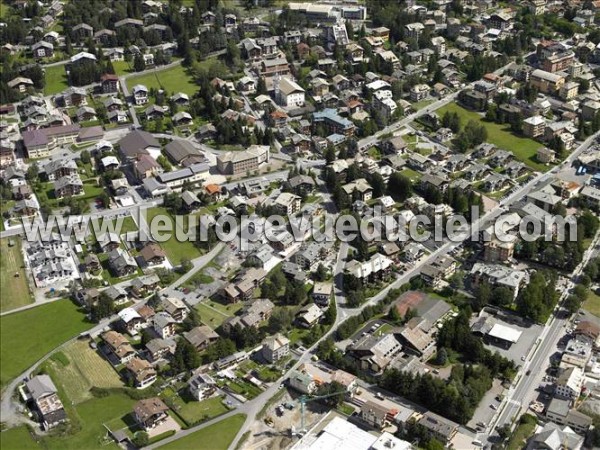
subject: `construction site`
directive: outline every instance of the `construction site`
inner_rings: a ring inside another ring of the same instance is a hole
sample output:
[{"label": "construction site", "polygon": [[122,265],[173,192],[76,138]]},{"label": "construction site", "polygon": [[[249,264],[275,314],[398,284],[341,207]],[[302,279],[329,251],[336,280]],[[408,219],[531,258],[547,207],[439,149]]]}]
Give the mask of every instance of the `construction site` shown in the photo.
[{"label": "construction site", "polygon": [[313,427],[332,409],[318,401],[308,401],[304,406],[304,414],[302,414],[301,396],[294,392],[290,393],[287,389],[283,389],[274,402],[266,407],[259,420],[255,421],[250,429],[250,433],[244,447],[249,450],[276,450],[289,448],[300,439],[303,426],[303,415],[304,417],[304,429],[308,430]]}]

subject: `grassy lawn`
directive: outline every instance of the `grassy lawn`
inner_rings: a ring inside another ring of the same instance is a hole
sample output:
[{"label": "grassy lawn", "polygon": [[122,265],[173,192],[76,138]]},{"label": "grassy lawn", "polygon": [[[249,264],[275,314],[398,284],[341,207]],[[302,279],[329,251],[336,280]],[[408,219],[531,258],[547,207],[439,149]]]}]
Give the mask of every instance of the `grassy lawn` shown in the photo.
[{"label": "grassy lawn", "polygon": [[[536,425],[536,421],[532,418],[534,420],[519,423],[518,427],[515,430],[508,443],[507,448],[509,450],[518,450],[524,448],[526,441],[533,433],[535,429]],[[523,416],[527,418],[527,415]]]},{"label": "grassy lawn", "polygon": [[584,304],[583,309],[600,318],[600,298],[597,294],[592,291],[589,292],[588,298]]},{"label": "grassy lawn", "polygon": [[418,172],[412,169],[408,168],[401,170],[400,173],[408,178],[412,181],[419,181],[422,175]]},{"label": "grassy lawn", "polygon": [[34,449],[39,449],[40,447],[33,439],[33,437],[25,426],[21,426],[9,429],[0,433],[0,447],[3,449],[25,450]]},{"label": "grassy lawn", "polygon": [[180,65],[164,70],[158,70],[145,74],[131,77],[127,79],[127,84],[130,91],[136,84],[144,84],[149,90],[152,86],[157,89],[165,89],[170,94],[177,92],[182,92],[191,95],[198,91],[199,88],[188,74],[185,68]]},{"label": "grassy lawn", "polygon": [[45,70],[45,86],[44,91],[45,95],[51,95],[56,94],[63,91],[68,88],[68,84],[64,65],[56,65],[58,66],[46,67]]},{"label": "grassy lawn", "polygon": [[132,65],[126,61],[115,61],[112,63],[115,70],[115,71],[118,76],[121,76],[134,72]]},{"label": "grassy lawn", "polygon": [[461,119],[461,126],[465,126],[469,120],[474,120],[478,121],[486,127],[488,134],[487,142],[497,145],[498,147],[512,152],[516,158],[536,170],[544,172],[550,169],[545,165],[536,161],[536,152],[543,145],[531,139],[520,137],[512,133],[508,125],[484,121],[480,115],[475,112],[466,109],[454,103],[451,103],[437,110],[438,117],[442,117],[445,112],[449,111],[458,113]]},{"label": "grassy lawn", "polygon": [[427,106],[435,101],[434,99],[426,99],[418,102],[412,103],[412,108],[416,111],[417,111]]},{"label": "grassy lawn", "polygon": [[0,18],[4,19],[5,18],[9,16],[11,12],[11,8],[10,6],[6,4],[6,0],[0,0]]},{"label": "grassy lawn", "polygon": [[[136,401],[124,394],[117,393],[101,398],[93,398],[74,407],[67,407],[67,412],[78,416],[81,427],[76,433],[63,436],[54,436],[43,439],[44,447],[51,450],[71,450],[102,448],[116,449],[120,448],[107,436],[107,431],[104,425],[108,426],[111,430],[123,429],[133,420],[128,417],[131,412]],[[62,403],[67,403],[64,398]]]},{"label": "grassy lawn", "polygon": [[[20,238],[0,239],[0,285],[2,288],[0,291],[0,311],[4,312],[22,306],[32,303],[33,299],[30,293],[27,281],[21,249],[21,242]],[[8,247],[9,240],[16,242],[13,247]]]},{"label": "grassy lawn", "polygon": [[202,322],[214,329],[218,328],[227,318],[233,316],[238,309],[243,305],[238,306],[237,304],[232,306],[231,312],[225,312],[213,306],[210,306],[216,302],[201,302],[194,307],[199,314],[201,318]]},{"label": "grassy lawn", "polygon": [[165,242],[160,242],[161,247],[164,249],[170,262],[174,265],[180,264],[183,259],[187,259],[191,260],[202,255],[200,251],[191,241],[178,242],[175,231],[175,221],[165,208],[159,207],[148,209],[146,218],[148,225],[151,229],[152,220],[159,215],[167,216],[171,217],[173,225],[173,233],[169,240]]},{"label": "grassy lawn", "polygon": [[184,394],[184,396],[175,395],[171,398],[174,403],[177,414],[190,426],[197,423],[220,415],[225,413],[229,410],[223,403],[221,397],[213,397],[200,402],[189,397]]},{"label": "grassy lawn", "polygon": [[61,352],[62,355],[52,359],[48,364],[53,368],[65,390],[66,394],[76,405],[93,397],[89,391],[91,387],[108,388],[115,388],[124,387],[123,383],[118,375],[110,365],[108,361],[103,358],[94,350],[90,348],[87,341],[78,340],[70,345]]},{"label": "grassy lawn", "polygon": [[0,359],[2,363],[0,370],[0,384],[3,386],[27,369],[40,358],[50,351],[69,339],[90,328],[92,324],[86,321],[85,315],[78,311],[77,307],[69,300],[63,299],[24,311],[0,317]]},{"label": "grassy lawn", "polygon": [[242,426],[246,418],[246,415],[238,414],[221,421],[215,424],[200,430],[192,434],[161,447],[163,450],[186,450],[190,449],[201,450],[226,450],[234,439],[238,431]]}]

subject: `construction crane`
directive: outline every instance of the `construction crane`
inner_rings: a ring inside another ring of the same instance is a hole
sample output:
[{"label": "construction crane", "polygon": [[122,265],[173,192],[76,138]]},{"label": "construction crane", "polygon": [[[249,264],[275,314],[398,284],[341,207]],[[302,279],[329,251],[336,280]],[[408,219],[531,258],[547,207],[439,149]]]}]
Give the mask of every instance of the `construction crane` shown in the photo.
[{"label": "construction crane", "polygon": [[[319,396],[311,396],[305,395],[301,396],[298,400],[301,410],[301,428],[298,434],[302,435],[306,433],[305,422],[305,407],[306,403],[331,397],[345,393],[342,391],[332,393],[328,394]],[[292,434],[294,434],[293,429],[292,430]]]}]

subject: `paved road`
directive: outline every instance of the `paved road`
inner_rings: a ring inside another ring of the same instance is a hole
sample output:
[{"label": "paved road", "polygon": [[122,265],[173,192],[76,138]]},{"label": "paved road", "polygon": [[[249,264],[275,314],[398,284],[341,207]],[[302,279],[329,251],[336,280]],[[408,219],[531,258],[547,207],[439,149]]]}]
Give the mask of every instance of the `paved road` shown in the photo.
[{"label": "paved road", "polygon": [[[600,240],[600,231],[586,252],[581,262],[570,275],[568,284],[563,291],[556,311],[560,313],[559,317],[553,315],[548,321],[538,340],[539,344],[528,357],[521,370],[516,381],[511,388],[500,406],[496,415],[485,433],[480,434],[479,441],[489,440],[493,441],[496,437],[495,428],[507,425],[511,426],[522,411],[526,410],[535,396],[535,391],[541,382],[549,363],[550,356],[557,351],[557,343],[564,334],[569,318],[565,316],[566,312],[560,306],[574,286],[576,281],[593,255],[597,253]],[[531,375],[525,375],[529,371]]]}]

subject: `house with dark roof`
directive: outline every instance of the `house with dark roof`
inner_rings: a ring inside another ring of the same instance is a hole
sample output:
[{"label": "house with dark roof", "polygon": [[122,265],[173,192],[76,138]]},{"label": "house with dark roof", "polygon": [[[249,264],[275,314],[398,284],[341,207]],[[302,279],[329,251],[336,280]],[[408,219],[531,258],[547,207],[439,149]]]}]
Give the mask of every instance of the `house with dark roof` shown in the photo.
[{"label": "house with dark roof", "polygon": [[148,155],[152,151],[158,152],[161,150],[161,146],[157,139],[149,133],[141,130],[135,130],[128,134],[119,141],[120,151],[124,158],[131,160],[138,159],[139,156],[144,155]]},{"label": "house with dark roof", "polygon": [[58,396],[57,389],[49,376],[44,374],[33,377],[27,382],[25,387],[29,397],[33,402],[34,406],[34,411],[45,430],[52,428],[67,420],[67,416],[62,403]]},{"label": "house with dark roof", "polygon": [[202,152],[193,145],[190,141],[184,140],[174,140],[165,146],[165,153],[174,164],[180,165],[187,167],[193,164],[205,162],[205,158]]}]

